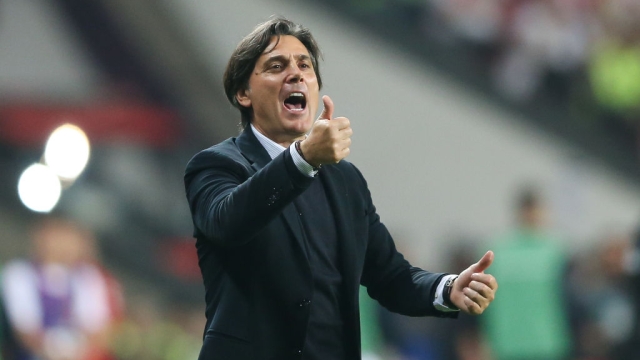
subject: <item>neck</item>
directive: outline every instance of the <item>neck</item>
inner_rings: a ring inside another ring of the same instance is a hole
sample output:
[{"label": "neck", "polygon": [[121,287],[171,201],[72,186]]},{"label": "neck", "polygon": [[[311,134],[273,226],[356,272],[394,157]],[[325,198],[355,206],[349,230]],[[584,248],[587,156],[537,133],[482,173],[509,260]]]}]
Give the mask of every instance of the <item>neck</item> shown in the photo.
[{"label": "neck", "polygon": [[251,124],[258,132],[266,137],[272,141],[286,148],[290,146],[293,143],[298,140],[304,140],[306,136],[305,134],[283,134],[279,136],[275,136],[265,131],[259,126],[255,124]]}]

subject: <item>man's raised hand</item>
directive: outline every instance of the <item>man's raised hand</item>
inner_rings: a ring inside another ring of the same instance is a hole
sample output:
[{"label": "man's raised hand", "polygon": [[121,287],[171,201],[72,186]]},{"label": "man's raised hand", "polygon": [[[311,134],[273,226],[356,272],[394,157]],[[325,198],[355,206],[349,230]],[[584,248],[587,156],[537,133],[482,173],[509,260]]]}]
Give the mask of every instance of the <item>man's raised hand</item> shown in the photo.
[{"label": "man's raised hand", "polygon": [[319,118],[313,125],[308,137],[300,143],[301,150],[307,162],[313,166],[336,163],[348,156],[350,152],[351,138],[353,132],[350,126],[349,118],[343,117],[339,117],[333,118],[334,105],[330,97],[326,95],[322,97],[324,108]]}]

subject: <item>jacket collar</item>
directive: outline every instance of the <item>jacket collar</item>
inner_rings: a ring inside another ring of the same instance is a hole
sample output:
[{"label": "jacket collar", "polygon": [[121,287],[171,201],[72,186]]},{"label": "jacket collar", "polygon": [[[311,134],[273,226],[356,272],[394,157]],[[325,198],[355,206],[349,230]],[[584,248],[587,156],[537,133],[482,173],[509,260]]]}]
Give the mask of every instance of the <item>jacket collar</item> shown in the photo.
[{"label": "jacket collar", "polygon": [[268,153],[261,144],[252,131],[250,125],[247,125],[243,131],[236,140],[236,143],[241,152],[250,162],[256,171],[267,165],[271,160],[271,159]]}]

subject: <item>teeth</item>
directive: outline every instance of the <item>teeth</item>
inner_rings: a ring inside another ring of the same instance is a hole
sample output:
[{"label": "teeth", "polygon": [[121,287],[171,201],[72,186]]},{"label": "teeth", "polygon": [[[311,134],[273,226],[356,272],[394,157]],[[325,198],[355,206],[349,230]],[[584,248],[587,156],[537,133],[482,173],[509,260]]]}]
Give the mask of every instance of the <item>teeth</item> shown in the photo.
[{"label": "teeth", "polygon": [[303,94],[299,92],[294,92],[296,93],[292,93],[288,96],[291,97],[304,97],[304,95]]}]

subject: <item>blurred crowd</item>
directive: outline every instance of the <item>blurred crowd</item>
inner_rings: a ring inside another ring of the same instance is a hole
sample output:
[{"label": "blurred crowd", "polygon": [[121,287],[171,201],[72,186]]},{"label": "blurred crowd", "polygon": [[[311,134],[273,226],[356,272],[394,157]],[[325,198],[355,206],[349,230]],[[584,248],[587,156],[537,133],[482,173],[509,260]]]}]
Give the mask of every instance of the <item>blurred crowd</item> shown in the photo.
[{"label": "blurred crowd", "polygon": [[125,295],[124,286],[101,262],[96,240],[90,232],[74,222],[62,218],[46,217],[34,224],[31,236],[32,241],[28,255],[5,263],[0,272],[0,360],[123,360],[136,359],[159,360],[197,359],[204,320],[202,310],[179,299],[174,301],[162,299],[158,294],[132,290]]},{"label": "blurred crowd", "polygon": [[[500,285],[496,300],[482,316],[473,317],[462,314],[458,320],[412,318],[390,313],[368,297],[365,290],[361,291],[362,345],[364,360],[503,360],[507,359],[584,360],[627,360],[640,358],[640,271],[640,239],[637,234],[623,233],[614,229],[602,235],[594,248],[566,249],[566,241],[552,234],[550,213],[539,189],[525,188],[515,199],[514,226],[491,239],[472,239],[450,242],[448,272],[458,273],[478,257],[477,249],[491,248],[495,253],[495,260],[489,270],[499,281]],[[6,262],[0,273],[0,360],[172,360],[197,359],[204,325],[204,313],[200,306],[184,299],[165,299],[159,292],[126,291],[120,280],[101,263],[96,239],[89,231],[66,219],[47,217],[33,225],[31,249],[27,256]],[[404,249],[402,239],[396,239],[399,249],[411,257],[410,249]]]},{"label": "blurred crowd", "polygon": [[[640,0],[349,0],[349,8],[363,19],[408,30],[403,36],[418,46],[426,47],[436,45],[430,51],[457,54],[457,59],[447,58],[463,75],[479,74],[496,93],[508,102],[529,108],[553,107],[574,133],[585,130],[625,149],[636,159],[640,159]],[[459,272],[478,255],[473,248],[495,248],[496,262],[490,270],[500,282],[496,301],[483,316],[476,318],[462,316],[458,321],[439,326],[397,316],[383,310],[365,313],[380,320],[378,329],[372,334],[383,334],[388,347],[370,347],[373,359],[458,359],[462,360],[543,359],[574,359],[579,360],[640,359],[640,234],[611,229],[598,235],[595,248],[567,249],[564,239],[550,235],[544,203],[538,194],[526,191],[520,194],[517,210],[518,225],[511,231],[487,242],[483,239],[471,239],[457,250],[452,248],[450,272]]]},{"label": "blurred crowd", "polygon": [[497,93],[514,103],[534,106],[553,106],[560,109],[571,126],[599,132],[612,143],[622,144],[637,158],[640,152],[640,2],[636,0],[365,0],[349,0],[350,6],[356,13],[374,18],[389,19],[406,28],[418,28],[418,34],[404,34],[415,38],[416,46],[430,46],[432,40],[444,46],[433,51],[447,50],[447,45],[465,48],[458,60],[462,67],[483,73]]},{"label": "blurred crowd", "polygon": [[[400,316],[391,313],[379,307],[375,310],[365,303],[362,316],[369,325],[376,319],[373,328],[362,327],[368,359],[391,360],[499,360],[522,359],[569,360],[631,360],[640,358],[640,241],[638,234],[624,233],[614,229],[600,235],[596,246],[578,249],[567,248],[567,242],[550,231],[553,222],[540,189],[528,188],[519,193],[515,202],[514,227],[488,240],[472,239],[457,242],[450,249],[449,272],[458,273],[479,256],[476,250],[490,248],[496,253],[494,262],[488,271],[499,280],[499,289],[494,302],[482,316],[473,317],[462,314],[457,321],[437,322]],[[368,344],[367,339],[383,338],[385,346]]]}]

